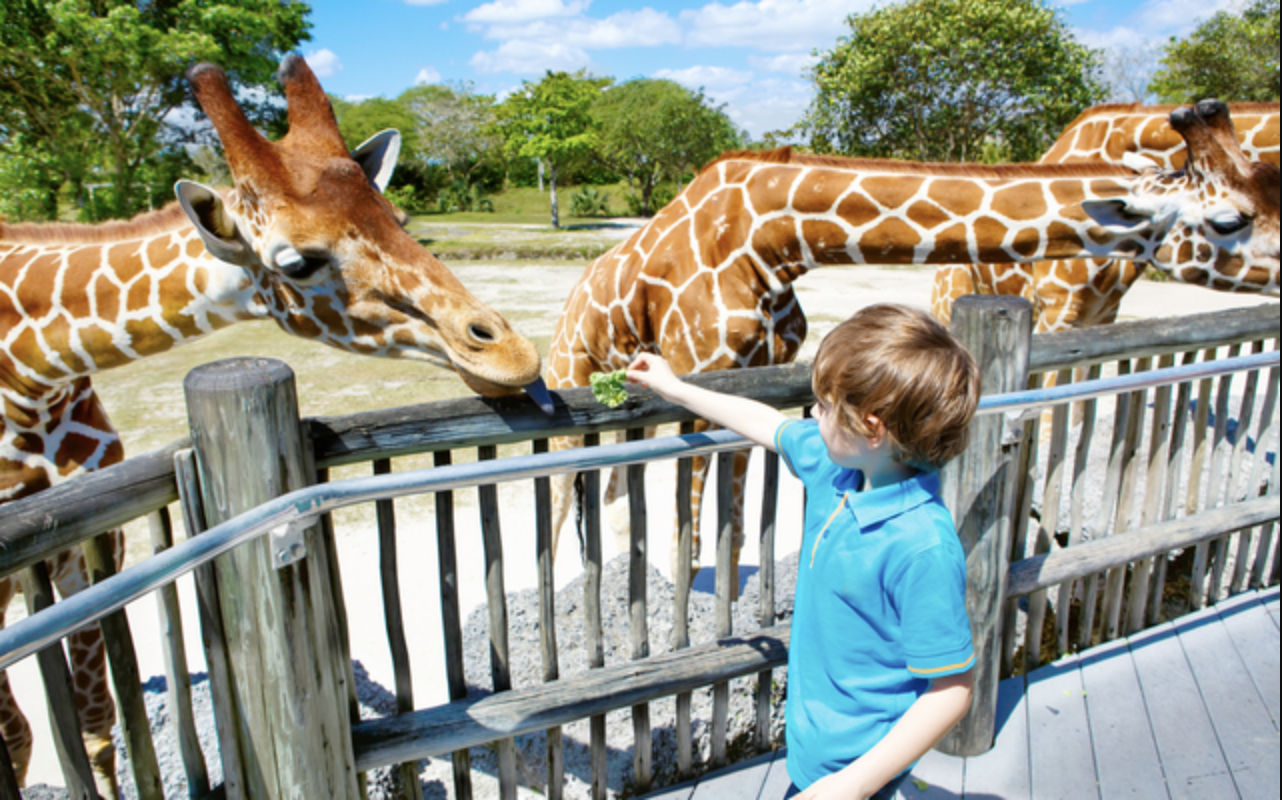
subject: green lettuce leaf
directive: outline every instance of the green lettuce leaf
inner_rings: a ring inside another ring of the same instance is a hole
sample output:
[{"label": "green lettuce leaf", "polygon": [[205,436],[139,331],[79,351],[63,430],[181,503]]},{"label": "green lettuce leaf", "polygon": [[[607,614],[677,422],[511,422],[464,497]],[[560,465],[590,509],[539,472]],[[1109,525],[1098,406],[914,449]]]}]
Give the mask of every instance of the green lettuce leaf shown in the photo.
[{"label": "green lettuce leaf", "polygon": [[599,402],[611,408],[617,407],[626,401],[629,395],[625,388],[626,382],[626,369],[607,373],[595,372],[590,375],[590,386],[594,396]]}]

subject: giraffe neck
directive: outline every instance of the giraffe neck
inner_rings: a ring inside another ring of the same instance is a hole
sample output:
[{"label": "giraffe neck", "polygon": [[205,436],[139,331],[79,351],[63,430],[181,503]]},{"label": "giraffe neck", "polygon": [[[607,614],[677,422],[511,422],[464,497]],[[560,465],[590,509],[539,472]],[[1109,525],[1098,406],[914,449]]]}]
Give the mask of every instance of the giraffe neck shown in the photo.
[{"label": "giraffe neck", "polygon": [[[267,316],[260,290],[250,272],[210,257],[192,225],[181,216],[163,212],[123,230],[118,238],[104,239],[114,229],[74,228],[70,230],[56,226],[17,226],[0,232],[0,357],[5,367],[4,391],[36,398],[55,391],[80,378],[173,348],[239,321]],[[140,230],[159,223],[162,230]]]},{"label": "giraffe neck", "polygon": [[706,252],[703,263],[721,263],[737,249],[750,254],[778,285],[786,284],[809,269],[827,264],[940,264],[956,262],[1012,263],[1076,257],[1142,257],[1151,247],[1148,232],[1121,237],[1105,232],[1079,206],[1081,200],[1121,197],[1143,178],[1125,169],[1104,165],[1002,169],[924,165],[898,165],[888,162],[850,162],[852,166],[778,164],[730,160],[704,172],[687,191],[682,222],[688,218],[693,237]]}]

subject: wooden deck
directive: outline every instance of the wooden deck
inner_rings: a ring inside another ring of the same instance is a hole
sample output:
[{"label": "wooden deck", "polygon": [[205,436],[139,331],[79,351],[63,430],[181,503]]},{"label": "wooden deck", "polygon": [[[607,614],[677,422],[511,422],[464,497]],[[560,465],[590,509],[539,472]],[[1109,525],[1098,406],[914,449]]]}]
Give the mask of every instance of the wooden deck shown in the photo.
[{"label": "wooden deck", "polygon": [[[1028,675],[1005,680],[999,689],[998,734],[993,750],[965,760],[932,752],[919,763],[898,796],[904,800],[1055,798],[1270,798],[1279,798],[1279,592],[1276,588],[1234,596],[1212,608],[1062,660]],[[781,751],[648,796],[646,800],[782,800],[790,784]]]}]

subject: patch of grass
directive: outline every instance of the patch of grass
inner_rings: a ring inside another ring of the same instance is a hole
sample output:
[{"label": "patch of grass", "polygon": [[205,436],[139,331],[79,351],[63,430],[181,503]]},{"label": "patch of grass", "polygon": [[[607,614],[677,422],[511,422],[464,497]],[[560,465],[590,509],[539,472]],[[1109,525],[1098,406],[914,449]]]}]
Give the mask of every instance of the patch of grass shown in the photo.
[{"label": "patch of grass", "polygon": [[406,229],[416,240],[443,261],[460,260],[524,260],[561,261],[592,260],[600,256],[632,232],[632,228],[605,220],[590,220],[571,223],[559,230],[539,225],[485,221],[484,225],[463,218],[457,214],[446,217],[425,215],[412,218]]}]

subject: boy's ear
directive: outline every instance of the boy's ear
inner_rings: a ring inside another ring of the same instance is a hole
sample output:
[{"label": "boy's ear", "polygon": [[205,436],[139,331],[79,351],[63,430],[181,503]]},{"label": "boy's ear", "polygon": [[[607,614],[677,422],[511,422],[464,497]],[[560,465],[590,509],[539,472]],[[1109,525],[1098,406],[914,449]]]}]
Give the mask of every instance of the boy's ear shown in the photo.
[{"label": "boy's ear", "polygon": [[885,441],[887,437],[887,431],[886,427],[879,417],[873,414],[865,414],[863,418],[863,423],[870,434],[867,438],[870,446],[875,448],[881,446]]}]

